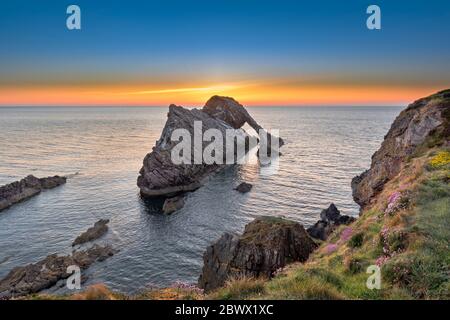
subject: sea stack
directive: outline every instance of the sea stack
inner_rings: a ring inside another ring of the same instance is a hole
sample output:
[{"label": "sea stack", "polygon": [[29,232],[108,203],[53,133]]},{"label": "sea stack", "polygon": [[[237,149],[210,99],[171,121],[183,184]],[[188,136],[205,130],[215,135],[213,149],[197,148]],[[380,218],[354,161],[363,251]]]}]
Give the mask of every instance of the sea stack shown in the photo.
[{"label": "sea stack", "polygon": [[[169,106],[168,117],[160,138],[150,153],[145,156],[137,183],[142,197],[171,197],[184,192],[192,191],[200,187],[206,178],[212,173],[224,168],[225,164],[217,163],[208,164],[204,162],[175,164],[171,158],[171,151],[179,142],[171,140],[173,132],[177,129],[184,129],[194,138],[195,122],[201,122],[201,133],[209,129],[217,129],[225,138],[228,130],[233,130],[236,136],[241,137],[248,151],[250,136],[241,128],[246,122],[258,132],[263,129],[250,115],[244,107],[231,97],[212,96],[202,109],[189,109],[174,105]],[[191,159],[195,159],[195,144],[191,144]],[[202,151],[212,142],[201,141]],[[284,144],[283,140],[277,137],[280,146]],[[273,139],[269,133],[267,140]]]}]

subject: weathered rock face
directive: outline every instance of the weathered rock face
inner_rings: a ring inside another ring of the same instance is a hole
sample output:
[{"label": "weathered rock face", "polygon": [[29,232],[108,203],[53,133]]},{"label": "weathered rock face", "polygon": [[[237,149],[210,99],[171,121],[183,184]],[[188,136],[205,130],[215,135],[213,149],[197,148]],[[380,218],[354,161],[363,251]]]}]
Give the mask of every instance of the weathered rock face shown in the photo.
[{"label": "weathered rock face", "polygon": [[352,180],[353,198],[360,205],[362,209],[369,204],[374,196],[382,190],[385,183],[397,175],[400,171],[405,162],[404,160],[416,152],[421,145],[433,136],[440,136],[440,139],[448,142],[450,133],[449,126],[450,90],[445,90],[431,96],[417,100],[400,113],[393,123],[380,148],[372,157],[371,168]]},{"label": "weathered rock face", "polygon": [[[261,128],[241,105],[231,98],[215,96],[211,98],[202,110],[194,109],[187,109],[172,104],[169,108],[168,118],[160,138],[150,153],[145,156],[137,183],[142,195],[146,197],[155,197],[162,196],[169,197],[184,192],[192,191],[200,187],[207,176],[225,166],[217,163],[207,164],[203,161],[197,164],[174,164],[171,158],[171,152],[178,142],[170,140],[175,129],[184,129],[188,131],[190,136],[194,138],[194,122],[201,121],[202,125],[202,133],[209,129],[216,129],[220,131],[223,137],[226,137],[226,130],[234,130],[237,135],[243,138],[247,146],[249,140],[248,136],[240,127],[246,122],[253,126]],[[193,138],[190,156],[192,162],[195,158],[195,154],[201,154],[211,142],[201,142],[202,150],[195,152]]]},{"label": "weathered rock face", "polygon": [[311,227],[307,229],[308,234],[315,239],[326,240],[331,233],[340,225],[344,224],[347,225],[355,221],[356,219],[352,217],[345,215],[341,215],[340,212],[333,203],[326,209],[322,210],[320,216],[321,220],[317,222]]},{"label": "weathered rock face", "polygon": [[1,187],[0,188],[0,211],[1,211],[17,203],[39,194],[42,190],[54,188],[62,184],[66,183],[66,178],[58,176],[43,178],[37,178],[32,175],[30,175],[25,178],[19,181],[14,182]]},{"label": "weathered rock face", "polygon": [[95,223],[93,227],[90,228],[85,232],[76,238],[72,244],[72,246],[74,246],[82,244],[98,239],[107,233],[109,220],[107,219],[101,219]]},{"label": "weathered rock face", "polygon": [[276,270],[293,261],[306,261],[310,254],[317,246],[304,230],[303,226],[295,222],[277,218],[264,217],[256,219],[245,227],[245,231],[240,237],[226,233],[216,242],[207,249],[204,255],[204,265],[199,281],[199,287],[209,291],[222,286],[226,280],[233,277],[246,276],[260,277],[259,276],[271,277]]},{"label": "weathered rock face", "polygon": [[[193,138],[194,134],[194,121],[202,121],[202,133],[211,127],[220,130],[225,135],[225,130],[233,128],[224,122],[213,118],[200,110],[195,109],[189,110],[172,104],[169,108],[168,118],[162,133],[161,137],[157,142],[152,152],[146,155],[137,183],[142,195],[147,197],[164,196],[172,196],[181,192],[193,191],[201,186],[203,180],[211,173],[221,168],[219,164],[174,164],[171,158],[171,151],[178,142],[171,141],[172,132],[177,129],[184,129],[188,131]],[[191,159],[194,160],[194,148],[192,148]]]},{"label": "weathered rock face", "polygon": [[60,280],[68,278],[71,275],[67,273],[67,266],[76,265],[82,269],[86,269],[92,264],[97,261],[102,261],[114,254],[115,250],[110,246],[103,247],[96,245],[85,251],[77,251],[68,256],[59,256],[55,254],[49,255],[44,259],[36,263],[21,267],[14,268],[4,279],[0,280],[0,297],[13,297],[35,293],[53,286]]}]

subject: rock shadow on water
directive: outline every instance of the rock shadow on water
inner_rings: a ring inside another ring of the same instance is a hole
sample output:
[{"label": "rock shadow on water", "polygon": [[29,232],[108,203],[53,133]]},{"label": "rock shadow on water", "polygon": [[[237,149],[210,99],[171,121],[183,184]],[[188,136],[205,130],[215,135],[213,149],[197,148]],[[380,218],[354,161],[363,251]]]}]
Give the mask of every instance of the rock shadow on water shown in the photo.
[{"label": "rock shadow on water", "polygon": [[161,197],[147,198],[139,196],[139,201],[141,205],[142,212],[146,214],[153,215],[161,215],[163,211],[162,211],[164,203],[166,199],[166,197]]}]

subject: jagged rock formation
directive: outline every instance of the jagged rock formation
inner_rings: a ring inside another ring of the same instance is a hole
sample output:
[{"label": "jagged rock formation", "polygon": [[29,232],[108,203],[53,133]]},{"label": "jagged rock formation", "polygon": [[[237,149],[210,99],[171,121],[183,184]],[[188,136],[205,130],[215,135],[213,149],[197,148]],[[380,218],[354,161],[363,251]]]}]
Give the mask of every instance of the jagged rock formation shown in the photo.
[{"label": "jagged rock formation", "polygon": [[331,233],[340,225],[344,224],[347,225],[355,221],[355,218],[345,215],[341,215],[340,212],[332,202],[329,207],[321,211],[320,218],[322,218],[311,227],[307,229],[308,234],[315,239],[326,240]]},{"label": "jagged rock formation", "polygon": [[42,190],[54,188],[62,184],[66,183],[66,177],[57,176],[44,178],[37,178],[32,175],[30,175],[25,178],[19,181],[14,182],[0,187],[0,211],[1,211],[17,203],[39,194]]},{"label": "jagged rock formation", "polygon": [[86,231],[76,238],[72,244],[72,246],[74,246],[82,244],[98,239],[107,233],[109,220],[107,219],[101,219],[95,223],[93,227],[90,228]]},{"label": "jagged rock formation", "polygon": [[53,286],[60,280],[68,278],[71,275],[67,273],[67,267],[74,265],[78,266],[82,270],[86,269],[96,261],[102,261],[113,255],[116,251],[109,245],[104,247],[96,245],[85,251],[77,251],[67,256],[60,256],[53,254],[36,263],[12,269],[8,275],[4,279],[0,280],[0,297],[15,297],[35,293]]},{"label": "jagged rock formation", "polygon": [[291,262],[298,261],[304,262],[316,247],[315,243],[308,235],[301,224],[280,218],[260,217],[246,225],[244,232],[240,237],[226,233],[216,242],[208,248],[204,254],[204,265],[199,281],[199,286],[207,291],[214,289],[223,285],[227,279],[234,277],[245,276],[259,277],[260,276],[271,277],[276,270]]},{"label": "jagged rock formation", "polygon": [[374,153],[370,169],[366,171],[352,180],[353,199],[364,209],[370,203],[374,196],[380,192],[385,184],[399,173],[403,166],[406,158],[417,152],[420,146],[425,143],[448,143],[450,132],[450,90],[444,90],[428,97],[417,100],[400,113],[393,123],[382,144],[380,149]]},{"label": "jagged rock formation", "polygon": [[[146,197],[153,197],[162,196],[169,197],[183,192],[192,191],[200,187],[208,175],[224,167],[224,165],[215,163],[209,164],[203,162],[196,164],[173,164],[171,157],[171,151],[179,143],[170,139],[175,129],[186,129],[194,138],[194,121],[202,121],[202,133],[209,129],[218,129],[226,138],[226,130],[234,130],[237,135],[241,137],[248,148],[249,136],[241,128],[245,122],[257,129],[262,128],[257,123],[248,113],[243,106],[231,98],[214,96],[206,104],[203,109],[187,109],[174,105],[169,106],[168,118],[160,138],[150,153],[145,156],[137,183],[142,195]],[[193,140],[191,152],[191,160],[195,160],[195,154],[201,154],[210,143],[202,141],[202,150],[195,151]],[[227,152],[224,147],[224,157]],[[280,145],[284,144],[280,138]]]}]

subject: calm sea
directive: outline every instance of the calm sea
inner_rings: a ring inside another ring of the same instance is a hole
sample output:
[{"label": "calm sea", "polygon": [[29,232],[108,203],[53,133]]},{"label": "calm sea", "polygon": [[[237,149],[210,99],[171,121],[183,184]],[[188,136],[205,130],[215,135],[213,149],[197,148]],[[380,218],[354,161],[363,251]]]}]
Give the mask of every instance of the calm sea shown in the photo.
[{"label": "calm sea", "polygon": [[[157,204],[143,202],[139,196],[136,179],[144,157],[158,139],[166,119],[167,108],[0,108],[0,186],[31,174],[38,176],[61,175],[73,175],[64,186],[51,190],[0,213],[0,278],[5,276],[13,267],[35,262],[52,253],[70,253],[73,239],[101,218],[110,218],[110,232],[98,243],[110,243],[121,252],[103,262],[95,264],[87,271],[87,284],[102,282],[115,289],[132,293],[146,286],[165,286],[177,281],[196,282],[202,268],[202,255],[206,247],[224,232],[241,232],[246,223],[260,215],[283,216],[309,226],[318,219],[320,211],[333,201],[344,214],[357,215],[358,209],[351,196],[350,179],[369,167],[371,155],[379,146],[391,123],[401,108],[395,107],[377,107],[249,108],[250,112],[263,127],[278,129],[287,143],[282,149],[278,173],[267,167],[259,167],[254,157],[247,165],[232,167],[214,176],[204,187],[188,195],[185,207],[171,216],[162,215],[156,210]],[[254,186],[250,193],[242,195],[232,189],[242,181],[251,182]]]}]

